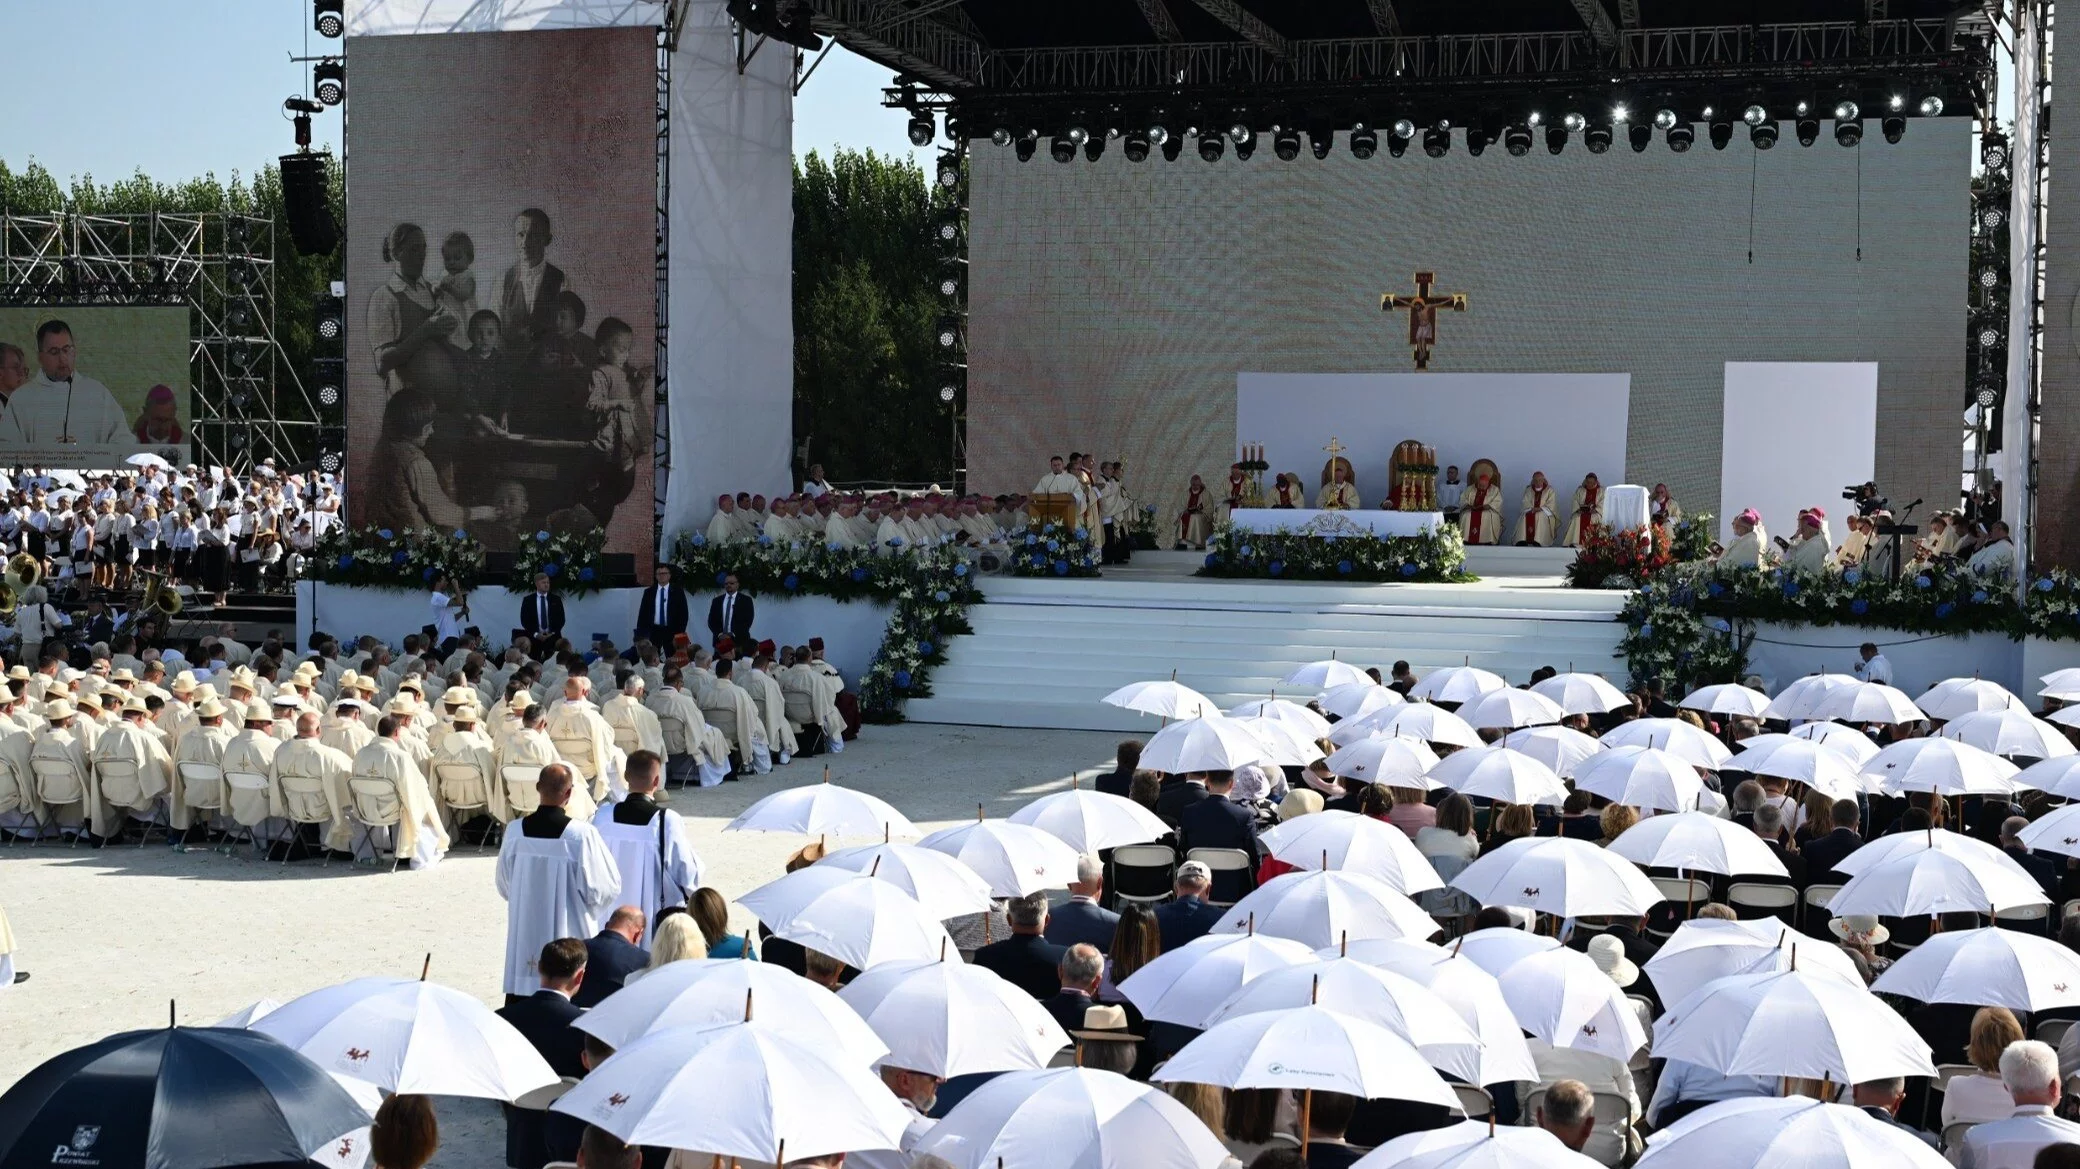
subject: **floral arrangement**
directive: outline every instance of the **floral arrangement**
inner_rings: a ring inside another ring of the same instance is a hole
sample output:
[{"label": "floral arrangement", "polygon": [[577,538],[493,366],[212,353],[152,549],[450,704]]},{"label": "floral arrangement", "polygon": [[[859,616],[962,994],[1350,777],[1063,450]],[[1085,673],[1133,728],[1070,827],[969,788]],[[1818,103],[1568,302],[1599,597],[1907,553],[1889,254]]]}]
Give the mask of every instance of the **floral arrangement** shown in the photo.
[{"label": "floral arrangement", "polygon": [[428,529],[348,528],[340,527],[319,538],[304,563],[303,579],[381,589],[426,591],[442,576],[450,577],[459,593],[474,587],[483,570],[485,555],[483,545],[465,531],[440,532]]},{"label": "floral arrangement", "polygon": [[1160,547],[1158,534],[1157,509],[1154,504],[1144,504],[1134,512],[1126,530],[1132,549],[1139,551],[1153,551]]},{"label": "floral arrangement", "polygon": [[539,572],[547,574],[560,592],[567,596],[583,595],[599,588],[603,582],[602,560],[606,538],[605,528],[596,526],[586,530],[554,533],[544,530],[535,532],[531,538],[523,538],[517,548],[508,587],[514,593],[532,592],[534,576]]},{"label": "floral arrangement", "polygon": [[714,545],[697,533],[679,540],[670,558],[678,578],[696,588],[734,573],[746,590],[769,595],[819,595],[845,602],[864,600],[891,604],[893,609],[880,644],[859,684],[862,718],[880,723],[901,722],[903,700],[930,695],[929,671],[944,661],[947,640],[972,631],[966,615],[968,607],[982,600],[964,550],[948,543],[915,549],[904,555],[884,555],[820,544],[776,544],[768,539]]},{"label": "floral arrangement", "polygon": [[2080,579],[2063,569],[2054,569],[2034,578],[2026,591],[2024,603],[2024,630],[2027,635],[2056,640],[2080,640]]},{"label": "floral arrangement", "polygon": [[1475,579],[1464,572],[1465,549],[1457,526],[1448,524],[1412,537],[1381,537],[1366,531],[1339,533],[1332,539],[1317,533],[1282,528],[1271,532],[1241,531],[1224,522],[1214,530],[1200,575],[1359,582],[1449,582]]},{"label": "floral arrangement", "polygon": [[1716,518],[1710,513],[1700,513],[1693,515],[1686,515],[1676,521],[1670,531],[1671,551],[1676,561],[1685,563],[1704,561],[1710,557]]},{"label": "floral arrangement", "polygon": [[1071,528],[1052,522],[1032,524],[1023,536],[1011,542],[1010,575],[1026,577],[1093,577],[1099,575],[1099,554],[1087,530],[1082,527]]},{"label": "floral arrangement", "polygon": [[1614,531],[1600,523],[1591,526],[1566,574],[1569,585],[1576,588],[1633,588],[1675,562],[1671,536],[1667,528],[1650,524],[1644,529],[1630,528]]}]

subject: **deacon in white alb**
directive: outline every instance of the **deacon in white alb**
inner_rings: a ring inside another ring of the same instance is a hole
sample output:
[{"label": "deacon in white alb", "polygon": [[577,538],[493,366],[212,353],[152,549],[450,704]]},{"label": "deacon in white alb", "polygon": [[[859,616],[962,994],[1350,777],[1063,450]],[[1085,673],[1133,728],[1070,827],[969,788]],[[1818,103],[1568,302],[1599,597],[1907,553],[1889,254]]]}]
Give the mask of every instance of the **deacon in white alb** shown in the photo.
[{"label": "deacon in white alb", "polygon": [[496,871],[497,890],[508,903],[508,931],[503,985],[506,995],[528,996],[540,988],[536,963],[544,944],[562,938],[591,939],[619,895],[622,878],[611,851],[593,824],[571,818],[564,809],[573,791],[573,771],[561,763],[544,767],[535,785],[541,803],[536,812],[507,824]]},{"label": "deacon in white alb", "polygon": [[649,750],[638,750],[630,755],[625,772],[629,793],[626,799],[599,809],[592,820],[620,875],[619,891],[611,900],[640,907],[651,921],[666,906],[684,905],[701,883],[701,865],[684,818],[661,805],[655,798],[662,774],[662,758]]}]

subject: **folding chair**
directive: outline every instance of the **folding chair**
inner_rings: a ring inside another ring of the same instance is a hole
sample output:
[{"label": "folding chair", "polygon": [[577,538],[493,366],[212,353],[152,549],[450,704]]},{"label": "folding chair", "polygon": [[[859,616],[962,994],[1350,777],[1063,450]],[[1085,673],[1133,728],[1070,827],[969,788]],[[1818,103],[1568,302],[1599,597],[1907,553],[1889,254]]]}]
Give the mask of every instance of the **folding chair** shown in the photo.
[{"label": "folding chair", "polygon": [[[489,813],[489,788],[486,778],[476,765],[456,760],[434,762],[435,781],[442,801],[454,814],[454,821],[457,832],[469,820],[471,813]],[[486,834],[479,839],[478,852],[484,849]]]},{"label": "folding chair", "polygon": [[378,858],[373,833],[378,829],[388,829],[392,831],[393,873],[403,859],[397,845],[398,830],[401,825],[403,812],[401,794],[393,780],[380,776],[353,775],[349,778],[348,787],[351,803],[350,817],[362,827],[362,838],[370,847],[372,860]]},{"label": "folding chair", "polygon": [[2066,1019],[2048,1019],[2037,1023],[2033,1038],[2054,1048],[2058,1048],[2067,1032],[2073,1025],[2074,1021]]},{"label": "folding chair", "polygon": [[1833,898],[1843,886],[1839,884],[1816,884],[1807,887],[1802,896],[1801,919],[1800,928],[1806,935],[1827,941],[1834,940],[1826,925],[1833,919],[1828,909]]},{"label": "folding chair", "polygon": [[[143,826],[139,847],[143,847],[148,842],[153,821],[164,798],[164,792],[146,796],[140,770],[134,761],[126,759],[96,760],[94,767],[103,802],[122,811],[124,817],[138,819]],[[118,822],[110,836],[120,835],[122,825]]]},{"label": "folding chair", "polygon": [[1943,1149],[1951,1151],[1960,1150],[1969,1131],[1976,1125],[1972,1122],[1957,1122],[1943,1128],[1942,1141]]},{"label": "folding chair", "polygon": [[1207,899],[1208,904],[1225,908],[1240,900],[1253,885],[1253,874],[1250,854],[1243,850],[1223,848],[1189,849],[1184,859],[1188,861],[1196,860],[1206,865],[1211,872],[1212,880]]},{"label": "folding chair", "polygon": [[1674,922],[1669,929],[1663,931],[1650,923],[1647,932],[1652,936],[1665,940],[1684,922],[1693,917],[1697,908],[1711,901],[1710,882],[1704,879],[1693,877],[1687,878],[1654,876],[1649,878],[1663,896],[1670,912],[1664,919]]},{"label": "folding chair", "polygon": [[[247,772],[226,771],[223,777],[230,790],[266,795],[271,786],[268,776]],[[257,847],[262,847],[263,853],[270,852],[275,840],[271,837],[263,841],[259,830],[266,827],[266,817],[260,821],[252,825],[238,824],[243,836],[235,836],[228,851],[235,851],[240,839]]]},{"label": "folding chair", "polygon": [[505,787],[508,807],[514,817],[524,817],[539,809],[540,800],[536,785],[541,770],[536,766],[524,764],[509,764],[500,768],[500,778]]},{"label": "folding chair", "polygon": [[[87,791],[70,763],[61,759],[44,759],[31,757],[31,769],[35,777],[38,796],[46,808],[77,803],[84,809]],[[75,830],[71,844],[76,845],[80,833]]]},{"label": "folding chair", "polygon": [[[306,825],[316,826],[321,838],[321,866],[328,866],[330,849],[322,845],[322,838],[333,823],[332,811],[325,794],[323,780],[317,777],[283,774],[278,777],[291,839],[295,837],[299,828]],[[283,864],[288,863],[292,849],[284,848]]]},{"label": "folding chair", "polygon": [[1458,1098],[1459,1106],[1469,1120],[1487,1116],[1493,1109],[1492,1098],[1486,1090],[1480,1087],[1463,1084],[1454,1083],[1450,1085]]},{"label": "folding chair", "polygon": [[[182,783],[182,803],[191,815],[201,813],[201,824],[206,832],[211,822],[222,813],[226,800],[223,770],[218,765],[199,761],[187,761],[176,764]],[[185,841],[179,847],[186,852]]]},{"label": "folding chair", "polygon": [[1168,900],[1172,895],[1177,854],[1170,846],[1158,844],[1120,845],[1113,850],[1111,859],[1113,870],[1111,888],[1116,901],[1151,905]]},{"label": "folding chair", "polygon": [[1799,898],[1798,890],[1790,885],[1779,885],[1750,882],[1738,882],[1729,886],[1727,896],[1738,917],[1743,920],[1755,920],[1768,916],[1776,917],[1787,925],[1794,925],[1793,917]]}]

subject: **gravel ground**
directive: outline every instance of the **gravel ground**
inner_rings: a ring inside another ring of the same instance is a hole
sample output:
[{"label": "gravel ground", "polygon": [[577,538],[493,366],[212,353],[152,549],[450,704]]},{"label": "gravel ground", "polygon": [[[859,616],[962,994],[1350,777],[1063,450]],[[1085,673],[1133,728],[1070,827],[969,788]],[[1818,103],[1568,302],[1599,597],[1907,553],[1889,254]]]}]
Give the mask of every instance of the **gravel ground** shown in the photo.
[{"label": "gravel ground", "polygon": [[[302,863],[285,867],[208,852],[175,853],[162,846],[92,850],[49,844],[0,848],[0,893],[17,939],[16,965],[34,976],[0,995],[0,1085],[8,1085],[50,1056],[118,1031],[165,1025],[170,1001],[184,1024],[206,1025],[260,998],[289,999],[316,988],[371,974],[417,975],[430,954],[431,978],[499,1003],[505,909],[493,886],[494,854],[460,849],[429,871],[396,873]],[[833,780],[889,799],[927,831],[974,815],[978,804],[1000,817],[1037,795],[1067,787],[1069,773],[1110,767],[1115,734],[904,725],[870,728],[841,755],[829,758]],[[803,840],[790,835],[720,832],[723,825],[753,801],[780,788],[819,781],[826,758],[819,756],[753,780],[673,794],[672,807],[691,818],[709,882],[732,898],[780,874],[782,862]],[[496,1106],[482,1100],[440,1100],[444,1144],[434,1163],[444,1169],[495,1169],[503,1163],[503,1129]],[[752,921],[738,910],[739,929]]]}]

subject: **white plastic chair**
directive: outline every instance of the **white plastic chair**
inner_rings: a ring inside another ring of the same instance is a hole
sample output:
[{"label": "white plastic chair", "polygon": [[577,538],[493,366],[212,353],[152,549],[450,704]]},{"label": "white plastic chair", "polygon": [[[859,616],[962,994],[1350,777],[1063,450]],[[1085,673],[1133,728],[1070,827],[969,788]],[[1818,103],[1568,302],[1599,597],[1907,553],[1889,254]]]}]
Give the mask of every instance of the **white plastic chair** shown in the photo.
[{"label": "white plastic chair", "polygon": [[[138,847],[143,847],[150,834],[150,826],[160,806],[164,793],[145,795],[142,775],[135,761],[127,759],[104,759],[95,762],[94,767],[102,801],[131,817],[143,821],[146,827]],[[119,823],[111,835],[120,835]]]},{"label": "white plastic chair", "polygon": [[[299,826],[315,825],[322,836],[331,826],[333,821],[332,810],[325,793],[323,780],[317,777],[283,774],[276,778],[281,791],[290,837],[294,837]],[[321,864],[329,864],[329,849],[320,846]],[[283,863],[287,864],[291,850],[284,849]]]},{"label": "white plastic chair", "polygon": [[363,828],[363,839],[370,845],[371,857],[375,855],[374,832],[378,829],[390,829],[393,834],[393,872],[402,860],[396,847],[396,831],[402,823],[403,810],[402,795],[394,781],[385,776],[356,775],[349,777],[350,817]]},{"label": "white plastic chair", "polygon": [[[31,765],[39,800],[48,807],[78,803],[84,807],[86,792],[73,766],[67,760],[31,757]],[[76,844],[79,835],[75,833],[71,842]]]},{"label": "white plastic chair", "polygon": [[512,815],[517,818],[527,816],[540,808],[540,800],[536,785],[541,768],[526,764],[508,764],[500,769],[500,777],[505,789],[508,806]]},{"label": "white plastic chair", "polygon": [[[434,762],[435,781],[442,801],[454,814],[454,822],[457,830],[477,812],[489,813],[490,791],[488,781],[476,765],[458,760],[446,760]],[[480,837],[477,850],[482,852],[485,841]]]},{"label": "white plastic chair", "polygon": [[[264,797],[271,787],[268,777],[262,774],[238,771],[226,771],[223,777],[229,790],[258,794]],[[243,835],[231,843],[234,850],[240,838],[256,846],[264,846],[263,851],[270,851],[276,841],[271,837],[263,840],[258,832],[267,823],[264,817],[255,824],[240,824]]]}]

